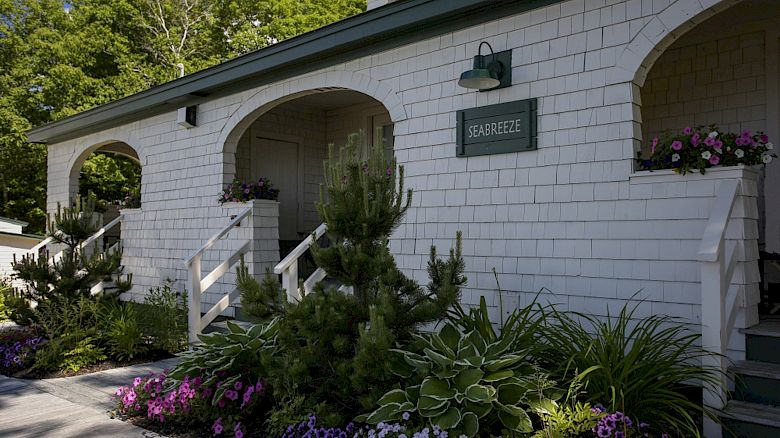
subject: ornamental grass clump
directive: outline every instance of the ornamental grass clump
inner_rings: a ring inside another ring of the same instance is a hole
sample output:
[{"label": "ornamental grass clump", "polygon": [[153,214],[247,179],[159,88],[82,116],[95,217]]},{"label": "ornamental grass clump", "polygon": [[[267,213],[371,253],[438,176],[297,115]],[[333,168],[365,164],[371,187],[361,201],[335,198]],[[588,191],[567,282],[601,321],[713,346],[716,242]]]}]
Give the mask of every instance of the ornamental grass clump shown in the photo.
[{"label": "ornamental grass clump", "polygon": [[689,172],[698,171],[704,175],[705,169],[715,166],[753,165],[768,164],[776,156],[771,152],[774,148],[767,135],[759,131],[754,133],[749,130],[744,130],[740,133],[721,133],[716,126],[712,125],[707,127],[685,128],[682,133],[666,136],[662,138],[654,137],[650,145],[650,155],[646,156],[640,151],[637,156],[637,162],[640,170],[674,169],[678,173],[684,174]]},{"label": "ornamental grass clump", "polygon": [[545,312],[546,325],[541,339],[547,346],[537,358],[541,365],[551,371],[553,377],[561,381],[572,370],[589,370],[583,379],[588,398],[591,402],[604,404],[609,412],[621,411],[637,421],[651,423],[654,432],[665,431],[688,437],[700,437],[697,418],[703,415],[716,416],[688,397],[692,384],[708,383],[718,385],[720,370],[701,365],[702,358],[712,356],[710,352],[698,346],[700,335],[675,318],[663,315],[653,315],[641,318],[636,315],[637,306],[626,304],[616,317],[600,318],[575,312],[565,313],[552,308]]}]

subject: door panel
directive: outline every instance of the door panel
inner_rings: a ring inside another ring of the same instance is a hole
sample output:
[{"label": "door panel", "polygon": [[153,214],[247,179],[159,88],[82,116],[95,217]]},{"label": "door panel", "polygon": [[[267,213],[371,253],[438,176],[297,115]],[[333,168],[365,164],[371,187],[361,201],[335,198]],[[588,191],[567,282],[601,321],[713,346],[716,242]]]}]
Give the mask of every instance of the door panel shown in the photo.
[{"label": "door panel", "polygon": [[253,141],[251,159],[252,174],[257,180],[261,177],[270,179],[275,188],[279,189],[279,235],[281,240],[299,240],[299,220],[299,147],[298,143],[261,137],[256,137]]}]

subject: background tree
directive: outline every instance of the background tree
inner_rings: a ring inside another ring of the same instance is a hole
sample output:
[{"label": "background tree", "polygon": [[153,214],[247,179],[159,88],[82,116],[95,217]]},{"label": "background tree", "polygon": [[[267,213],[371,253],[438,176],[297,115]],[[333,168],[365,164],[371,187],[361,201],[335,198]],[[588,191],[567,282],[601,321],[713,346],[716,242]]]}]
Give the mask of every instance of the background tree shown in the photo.
[{"label": "background tree", "polygon": [[28,232],[43,233],[45,225],[46,146],[27,144],[24,132],[29,129],[149,88],[179,77],[178,64],[182,64],[188,74],[365,10],[364,0],[150,0],[0,0],[0,196],[2,200],[0,215],[30,221]]}]

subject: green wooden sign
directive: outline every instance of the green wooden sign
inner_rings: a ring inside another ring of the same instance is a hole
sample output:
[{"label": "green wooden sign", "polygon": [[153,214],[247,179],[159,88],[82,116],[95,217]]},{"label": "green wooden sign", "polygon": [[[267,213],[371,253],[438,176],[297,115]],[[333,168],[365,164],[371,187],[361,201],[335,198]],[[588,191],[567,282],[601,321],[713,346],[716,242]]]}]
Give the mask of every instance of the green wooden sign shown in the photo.
[{"label": "green wooden sign", "polygon": [[537,149],[537,98],[523,100],[457,111],[457,156],[463,157],[533,150]]}]

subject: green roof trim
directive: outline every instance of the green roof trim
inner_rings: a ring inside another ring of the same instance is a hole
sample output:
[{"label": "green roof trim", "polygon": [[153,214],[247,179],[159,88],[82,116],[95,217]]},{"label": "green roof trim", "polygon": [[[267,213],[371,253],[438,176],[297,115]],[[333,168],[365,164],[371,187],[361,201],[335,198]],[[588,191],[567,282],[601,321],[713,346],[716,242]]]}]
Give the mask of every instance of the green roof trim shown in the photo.
[{"label": "green roof trim", "polygon": [[27,132],[29,141],[37,143],[54,143],[76,138],[116,126],[178,109],[320,69],[376,52],[499,18],[556,3],[563,0],[401,0],[345,19],[301,35],[258,50],[209,68],[147,90],[35,128]]}]

